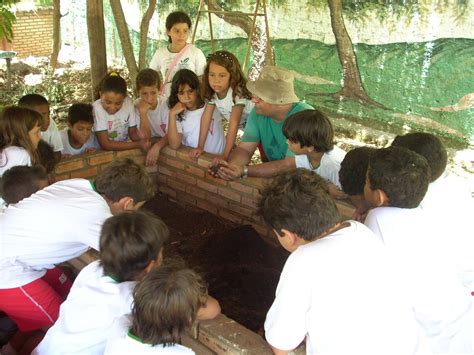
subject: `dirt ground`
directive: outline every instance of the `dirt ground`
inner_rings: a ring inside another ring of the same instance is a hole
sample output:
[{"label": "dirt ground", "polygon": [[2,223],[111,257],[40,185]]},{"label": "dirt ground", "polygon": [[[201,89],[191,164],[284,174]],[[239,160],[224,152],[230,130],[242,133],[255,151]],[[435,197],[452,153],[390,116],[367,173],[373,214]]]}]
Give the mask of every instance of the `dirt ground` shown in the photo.
[{"label": "dirt ground", "polygon": [[280,274],[287,257],[288,253],[281,248],[276,248],[266,243],[262,239],[252,227],[247,225],[236,225],[215,216],[207,212],[188,207],[184,208],[176,203],[169,201],[165,195],[158,195],[152,200],[145,207],[163,219],[170,229],[170,240],[165,250],[165,257],[175,257],[182,258],[188,266],[201,273],[209,285],[209,294],[216,298],[220,303],[224,314],[253,331],[263,334],[263,326],[266,314],[273,301]]}]

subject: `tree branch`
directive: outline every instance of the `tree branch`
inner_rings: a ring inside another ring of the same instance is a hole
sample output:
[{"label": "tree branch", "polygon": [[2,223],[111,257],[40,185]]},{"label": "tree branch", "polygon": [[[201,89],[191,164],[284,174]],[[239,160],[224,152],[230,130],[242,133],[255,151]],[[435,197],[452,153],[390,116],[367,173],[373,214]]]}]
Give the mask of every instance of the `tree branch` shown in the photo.
[{"label": "tree branch", "polygon": [[152,17],[154,13],[156,6],[156,0],[150,0],[148,7],[142,19],[140,27],[140,39],[139,60],[139,64],[138,66],[140,70],[146,67],[146,54],[149,24]]}]

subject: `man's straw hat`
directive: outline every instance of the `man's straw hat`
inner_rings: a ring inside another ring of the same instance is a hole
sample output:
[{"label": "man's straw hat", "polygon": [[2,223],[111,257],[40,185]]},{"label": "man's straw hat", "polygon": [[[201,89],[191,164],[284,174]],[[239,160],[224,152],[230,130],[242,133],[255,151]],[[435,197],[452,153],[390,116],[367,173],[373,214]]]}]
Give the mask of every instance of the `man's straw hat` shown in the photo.
[{"label": "man's straw hat", "polygon": [[294,103],[300,101],[294,92],[294,75],[289,71],[283,68],[274,66],[265,66],[262,70],[257,80],[246,84],[248,90],[254,95],[266,102],[272,104],[285,104]]}]

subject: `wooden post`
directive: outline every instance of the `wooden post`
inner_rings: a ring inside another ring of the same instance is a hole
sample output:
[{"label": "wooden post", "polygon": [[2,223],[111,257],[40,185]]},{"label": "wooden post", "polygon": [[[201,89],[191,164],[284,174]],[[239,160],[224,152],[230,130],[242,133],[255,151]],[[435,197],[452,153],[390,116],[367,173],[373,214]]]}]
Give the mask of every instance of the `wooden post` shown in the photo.
[{"label": "wooden post", "polygon": [[104,13],[103,10],[103,0],[87,0],[87,21],[89,45],[90,54],[91,80],[92,87],[91,96],[93,100],[101,80],[107,73],[107,62],[105,38]]}]

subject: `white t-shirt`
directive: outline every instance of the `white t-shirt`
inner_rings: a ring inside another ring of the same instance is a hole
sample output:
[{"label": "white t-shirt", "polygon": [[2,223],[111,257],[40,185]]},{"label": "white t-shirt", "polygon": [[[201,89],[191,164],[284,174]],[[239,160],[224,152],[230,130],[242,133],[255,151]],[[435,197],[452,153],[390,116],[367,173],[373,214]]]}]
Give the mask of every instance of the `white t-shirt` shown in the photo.
[{"label": "white t-shirt", "polygon": [[214,94],[213,99],[206,104],[214,105],[221,114],[226,120],[230,120],[231,113],[234,106],[244,106],[239,126],[240,128],[244,128],[248,118],[250,111],[254,108],[254,103],[250,100],[236,96],[235,102],[234,104],[233,97],[233,89],[229,86],[226,97],[222,99],[218,98],[217,94]]},{"label": "white t-shirt", "polygon": [[295,158],[296,168],[304,168],[313,171],[328,181],[332,183],[341,189],[341,186],[339,180],[339,175],[340,165],[344,158],[346,154],[346,152],[340,148],[334,145],[333,149],[322,156],[319,166],[315,169],[313,168],[307,155],[296,155]]},{"label": "white t-shirt", "polygon": [[471,339],[472,326],[471,322],[472,312],[470,292],[462,285],[456,273],[455,267],[445,248],[445,240],[447,236],[443,236],[437,229],[435,224],[430,223],[425,212],[419,208],[407,209],[392,207],[379,207],[369,211],[365,223],[384,243],[388,251],[399,263],[398,268],[400,276],[407,280],[411,293],[411,300],[417,320],[425,337],[424,341],[435,353],[471,353],[472,349]]},{"label": "white t-shirt", "polygon": [[125,142],[129,140],[128,129],[137,126],[137,119],[134,105],[131,99],[127,96],[124,101],[122,106],[119,111],[112,115],[106,112],[102,104],[100,98],[93,103],[94,127],[94,131],[97,132],[107,131],[109,140]]},{"label": "white t-shirt", "polygon": [[51,268],[56,264],[72,259],[82,254],[90,247],[98,250],[100,233],[103,222],[111,215],[110,209],[103,197],[93,190],[90,181],[83,179],[71,179],[54,183],[13,205],[5,209],[4,213],[0,215],[0,289],[19,287],[42,277],[46,269]]},{"label": "white t-shirt", "polygon": [[15,166],[32,166],[31,158],[27,150],[21,147],[13,146],[9,146],[0,151],[0,177],[9,169]]},{"label": "white t-shirt", "polygon": [[63,150],[61,152],[64,156],[65,154],[74,155],[79,155],[85,153],[87,149],[94,148],[99,149],[101,148],[93,131],[88,140],[84,143],[82,147],[78,148],[74,148],[70,143],[69,134],[68,135],[69,130],[65,129],[60,132],[60,134],[63,146]]},{"label": "white t-shirt", "polygon": [[43,132],[41,132],[42,136],[42,139],[48,143],[53,149],[55,152],[59,152],[63,149],[63,145],[61,139],[58,128],[54,120],[50,117],[50,123],[47,130]]},{"label": "white t-shirt", "polygon": [[[172,71],[168,78],[167,83],[162,83],[165,85],[163,95],[167,98],[170,94],[172,80],[176,72],[181,69],[188,69],[196,73],[197,76],[202,76],[204,72],[206,64],[206,59],[202,51],[193,45],[190,45],[178,61],[172,70]],[[149,67],[161,73],[164,82],[166,79],[166,74],[177,53],[172,52],[166,47],[157,49],[150,63]]]},{"label": "white t-shirt", "polygon": [[[169,116],[169,111],[166,99],[163,97],[158,97],[158,103],[155,109],[147,111],[148,122],[151,132],[151,137],[165,137],[167,130],[167,124]],[[138,128],[140,128],[140,115],[137,107],[136,110],[136,116],[138,120]],[[137,105],[138,101],[137,99],[134,104]]]},{"label": "white t-shirt", "polygon": [[[191,111],[184,111],[182,122],[177,120],[177,131],[183,135],[182,140],[182,144],[192,148],[196,148],[199,142],[200,126],[201,118],[203,114],[205,106],[201,108]],[[221,116],[218,112],[214,112],[209,130],[204,147],[204,151],[213,154],[222,154],[224,149],[224,133],[221,120]]]},{"label": "white t-shirt", "polygon": [[327,236],[299,247],[287,259],[277,288],[275,300],[267,315],[265,323],[265,337],[272,346],[282,350],[294,349],[306,338],[306,349],[308,354],[355,354],[359,355],[402,354],[412,354],[416,348],[418,337],[414,316],[407,299],[406,288],[395,275],[396,265],[388,258],[383,245],[373,233],[360,223],[349,220],[350,225]]},{"label": "white t-shirt", "polygon": [[33,352],[33,354],[57,355],[68,354],[84,354],[91,355],[104,353],[106,342],[115,320],[124,315],[130,313],[133,300],[132,292],[135,282],[126,282],[118,283],[108,276],[104,275],[103,268],[99,265],[100,261],[95,261],[84,268],[77,277],[65,302],[61,305],[58,320],[48,331],[43,340]]},{"label": "white t-shirt", "polygon": [[131,327],[131,322],[129,316],[124,316],[119,319],[117,319],[110,333],[106,346],[104,354],[107,355],[154,354],[196,354],[192,350],[184,346],[177,344],[170,346],[157,345],[153,346],[148,344],[144,344],[141,340],[128,333]]}]

